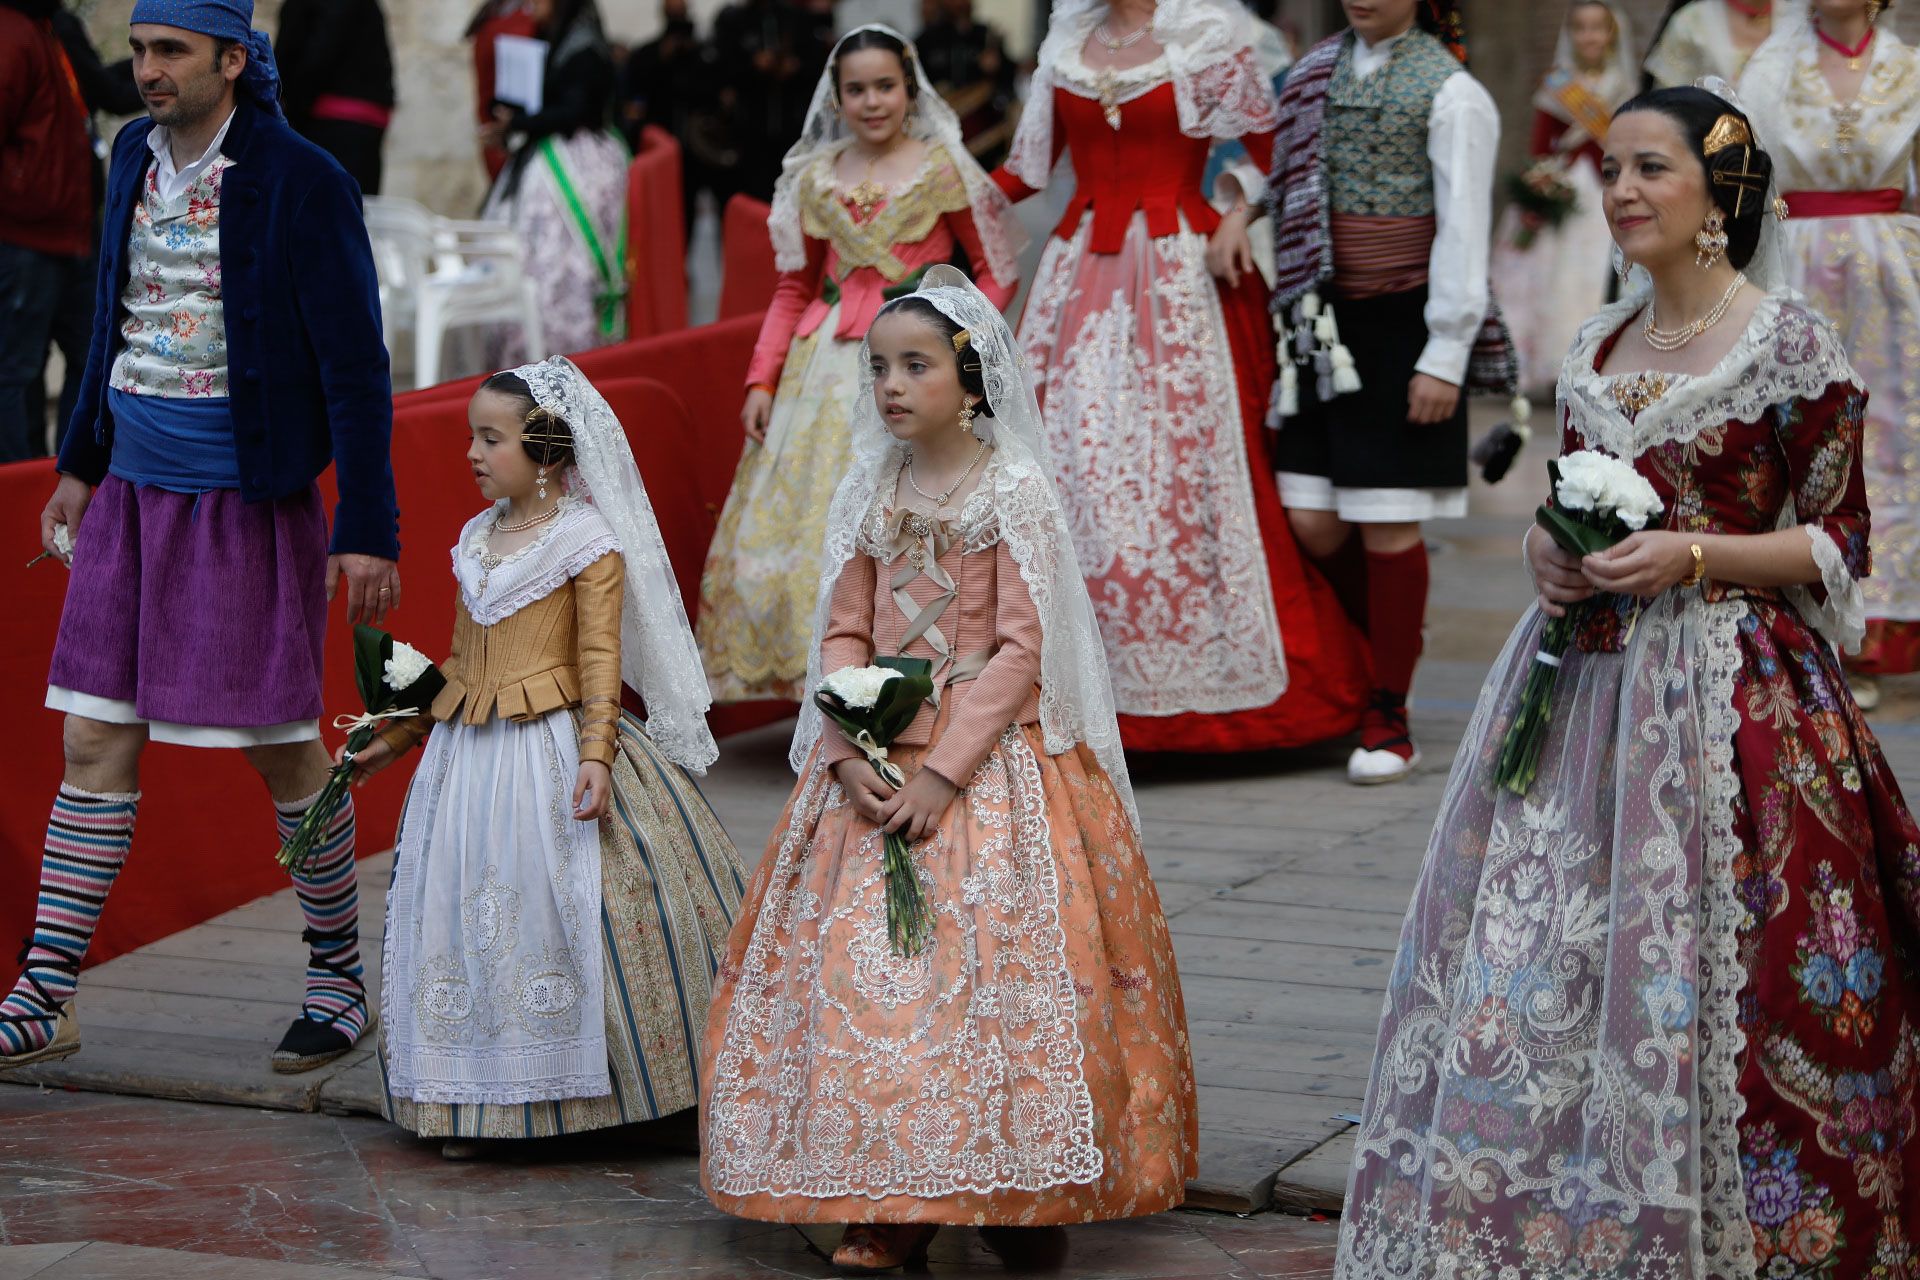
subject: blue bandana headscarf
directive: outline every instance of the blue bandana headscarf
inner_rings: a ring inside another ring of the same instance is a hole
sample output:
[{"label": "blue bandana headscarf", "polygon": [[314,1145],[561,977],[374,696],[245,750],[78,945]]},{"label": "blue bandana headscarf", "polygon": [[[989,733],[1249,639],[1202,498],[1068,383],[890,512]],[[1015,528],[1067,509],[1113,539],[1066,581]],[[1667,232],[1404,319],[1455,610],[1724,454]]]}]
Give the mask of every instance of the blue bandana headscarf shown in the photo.
[{"label": "blue bandana headscarf", "polygon": [[253,0],[137,0],[129,20],[130,25],[147,23],[170,26],[244,44],[249,55],[238,85],[257,105],[277,117],[285,118],[280,102],[280,80],[268,35],[252,28]]}]

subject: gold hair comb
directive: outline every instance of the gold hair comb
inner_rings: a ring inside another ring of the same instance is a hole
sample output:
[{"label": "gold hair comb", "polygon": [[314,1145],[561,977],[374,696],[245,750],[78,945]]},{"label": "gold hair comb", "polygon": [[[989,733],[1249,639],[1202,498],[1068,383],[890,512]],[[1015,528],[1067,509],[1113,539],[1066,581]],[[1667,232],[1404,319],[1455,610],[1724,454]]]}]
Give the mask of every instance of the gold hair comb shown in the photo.
[{"label": "gold hair comb", "polygon": [[963,358],[958,359],[959,368],[968,372],[979,372],[984,368],[977,349],[973,348],[970,331],[962,328],[952,336],[951,343],[957,358],[962,356],[962,353],[971,352],[974,358],[970,362]]},{"label": "gold hair comb", "polygon": [[523,442],[542,445],[561,446],[572,446],[572,437],[563,420],[556,414],[543,406],[536,405],[526,416],[522,434]]},{"label": "gold hair comb", "polygon": [[1753,140],[1747,124],[1737,116],[1730,113],[1723,113],[1718,118],[1704,141],[1703,148],[1704,155],[1711,156],[1731,146],[1738,145],[1751,148]]}]

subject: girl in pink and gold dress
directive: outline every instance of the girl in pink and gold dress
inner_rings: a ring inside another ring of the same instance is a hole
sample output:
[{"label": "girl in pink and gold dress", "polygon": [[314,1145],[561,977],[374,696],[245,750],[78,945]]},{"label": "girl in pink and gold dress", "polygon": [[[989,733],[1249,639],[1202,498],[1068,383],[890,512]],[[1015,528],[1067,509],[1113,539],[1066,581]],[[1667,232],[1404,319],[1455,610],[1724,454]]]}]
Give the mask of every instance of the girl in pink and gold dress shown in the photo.
[{"label": "girl in pink and gold dress", "polygon": [[[869,334],[871,391],[855,407],[855,464],[832,502],[809,681],[895,653],[932,661],[938,697],[889,750],[908,778],[896,792],[815,708],[804,711],[791,756],[801,778],[751,885],[731,938],[709,1022],[703,1089],[702,1181],[715,1205],[746,1218],[850,1224],[835,1263],[858,1270],[889,1269],[922,1254],[939,1224],[976,1224],[1002,1252],[1012,1244],[1002,1230],[1143,1215],[1179,1205],[1195,1165],[1197,1115],[1184,1009],[1169,933],[1143,854],[1098,634],[1064,515],[1039,450],[1038,412],[1011,334],[993,302],[944,265],[930,270],[920,292],[884,307]],[[934,927],[926,949],[902,956],[888,940],[883,830],[904,832]]]}]

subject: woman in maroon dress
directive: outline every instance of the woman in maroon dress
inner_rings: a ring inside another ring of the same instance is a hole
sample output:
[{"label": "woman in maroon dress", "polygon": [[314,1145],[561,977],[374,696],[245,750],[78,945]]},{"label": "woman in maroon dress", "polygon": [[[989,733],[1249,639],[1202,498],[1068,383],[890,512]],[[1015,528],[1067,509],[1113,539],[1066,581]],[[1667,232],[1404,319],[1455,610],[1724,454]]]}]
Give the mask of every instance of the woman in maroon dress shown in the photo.
[{"label": "woman in maroon dress", "polygon": [[[1260,200],[1278,118],[1272,87],[1254,55],[1252,19],[1236,0],[1057,0],[1012,155],[996,177],[1016,201],[1044,187],[1063,151],[1072,154],[1076,192],[1042,259],[1021,325],[1020,340],[1035,373],[1051,459],[1105,643],[1122,734],[1129,749],[1221,752],[1293,746],[1346,734],[1356,726],[1370,686],[1363,647],[1325,581],[1303,561],[1291,537],[1265,451],[1262,421],[1275,374],[1273,330],[1245,228]],[[1242,139],[1251,161],[1227,172],[1211,204],[1201,182],[1211,144],[1219,139]]]},{"label": "woman in maroon dress", "polygon": [[[1540,595],[1491,672],[1455,764],[1401,938],[1355,1153],[1335,1275],[1343,1280],[1435,1275],[1845,1280],[1920,1276],[1920,833],[1834,653],[1863,631],[1869,524],[1861,451],[1866,396],[1833,328],[1784,287],[1771,219],[1770,162],[1739,110],[1705,90],[1680,87],[1628,101],[1610,126],[1603,165],[1608,224],[1634,270],[1625,296],[1584,325],[1562,370],[1563,450],[1596,450],[1631,463],[1663,500],[1662,515],[1614,549],[1579,560],[1532,528],[1526,553]],[[1523,796],[1496,780],[1502,744],[1541,654],[1546,623],[1577,609],[1573,641],[1560,657],[1539,773]]]}]

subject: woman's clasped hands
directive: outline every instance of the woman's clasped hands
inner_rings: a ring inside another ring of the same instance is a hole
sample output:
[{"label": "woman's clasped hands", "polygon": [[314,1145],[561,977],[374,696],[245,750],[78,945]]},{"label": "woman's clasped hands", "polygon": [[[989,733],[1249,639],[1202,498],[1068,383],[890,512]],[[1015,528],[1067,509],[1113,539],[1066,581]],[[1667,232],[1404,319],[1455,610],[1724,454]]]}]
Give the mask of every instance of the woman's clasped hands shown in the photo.
[{"label": "woman's clasped hands", "polygon": [[1527,534],[1527,555],[1543,613],[1552,618],[1564,617],[1567,608],[1604,592],[1650,599],[1690,577],[1693,571],[1692,539],[1683,534],[1660,530],[1646,530],[1634,533],[1613,548],[1581,558],[1560,548],[1545,531],[1536,527]]}]

